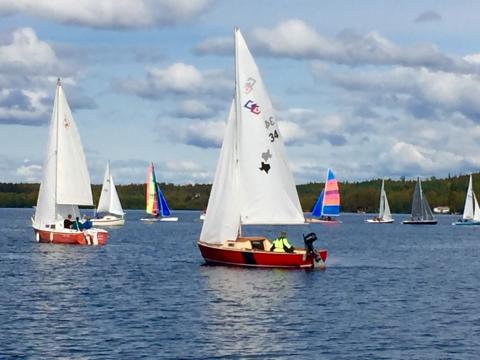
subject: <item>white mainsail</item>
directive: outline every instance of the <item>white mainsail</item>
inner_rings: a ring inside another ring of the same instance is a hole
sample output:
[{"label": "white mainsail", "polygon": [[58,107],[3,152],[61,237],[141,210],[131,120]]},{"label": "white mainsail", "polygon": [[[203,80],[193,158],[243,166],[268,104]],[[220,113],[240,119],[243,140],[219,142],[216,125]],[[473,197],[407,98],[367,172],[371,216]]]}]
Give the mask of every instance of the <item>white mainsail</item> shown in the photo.
[{"label": "white mainsail", "polygon": [[40,227],[54,224],[58,221],[66,218],[69,213],[75,216],[79,215],[78,205],[93,205],[90,180],[85,158],[78,130],[74,121],[60,82],[58,81],[51,120],[42,177],[34,220],[35,226]]},{"label": "white mainsail", "polygon": [[465,220],[473,220],[474,216],[474,204],[473,193],[472,176],[470,175],[468,188],[467,191],[465,203],[464,210],[462,217]]},{"label": "white mainsail", "polygon": [[384,180],[382,180],[381,194],[380,197],[380,203],[379,218],[383,220],[388,221],[392,220],[392,218],[390,210],[388,201],[384,187]]},{"label": "white mainsail", "polygon": [[279,130],[270,99],[267,93],[254,60],[239,30],[235,29],[236,84],[235,99],[231,107],[224,139],[200,240],[209,243],[222,243],[227,240],[236,239],[241,224],[300,224],[305,222],[293,177],[287,163],[283,141]]},{"label": "white mainsail", "polygon": [[110,171],[109,163],[107,163],[102,189],[97,209],[97,213],[101,213],[103,212],[123,216],[124,214],[115,186],[112,175]]}]

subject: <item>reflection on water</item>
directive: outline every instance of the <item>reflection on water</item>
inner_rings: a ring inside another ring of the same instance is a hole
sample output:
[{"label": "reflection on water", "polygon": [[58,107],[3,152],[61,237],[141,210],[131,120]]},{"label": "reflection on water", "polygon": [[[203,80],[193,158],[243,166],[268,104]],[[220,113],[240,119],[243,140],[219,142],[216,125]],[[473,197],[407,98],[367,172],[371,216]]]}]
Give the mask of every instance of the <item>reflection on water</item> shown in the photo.
[{"label": "reflection on water", "polygon": [[[385,226],[363,224],[365,217],[356,215],[342,216],[343,224],[333,227],[318,225],[285,227],[294,246],[302,246],[302,234],[315,230],[320,240],[316,246],[328,248],[327,270],[323,271],[248,269],[204,266],[196,245],[201,226],[197,212],[178,212],[179,223],[142,224],[142,212],[128,211],[126,227],[111,229],[108,245],[104,247],[61,246],[35,243],[29,221],[31,209],[0,209],[0,271],[2,278],[0,297],[0,358],[24,357],[31,358],[105,359],[172,358],[192,359],[207,358],[323,358],[327,359],[376,358],[400,359],[411,358],[476,358],[480,350],[480,306],[477,301],[480,278],[480,244],[476,230],[450,226],[450,217],[440,217],[439,225],[430,227],[408,227],[397,223]],[[268,227],[246,227],[245,234],[265,234],[274,238],[279,229]]]}]

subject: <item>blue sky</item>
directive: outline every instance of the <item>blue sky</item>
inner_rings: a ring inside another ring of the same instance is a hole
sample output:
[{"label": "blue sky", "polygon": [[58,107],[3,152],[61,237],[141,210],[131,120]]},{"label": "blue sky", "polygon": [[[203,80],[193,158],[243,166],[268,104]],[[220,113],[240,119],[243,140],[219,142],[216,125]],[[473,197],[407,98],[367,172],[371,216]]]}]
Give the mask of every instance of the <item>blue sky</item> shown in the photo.
[{"label": "blue sky", "polygon": [[212,181],[234,85],[233,28],[239,26],[257,62],[275,107],[296,182],[323,181],[326,168],[332,167],[341,181],[386,177],[443,176],[479,170],[480,157],[476,156],[480,146],[480,53],[478,19],[480,5],[470,1],[326,1],[142,0],[62,1],[34,0],[3,0],[0,6],[0,181],[19,182],[39,181],[56,80],[60,76],[82,138],[93,184],[101,182],[105,165],[109,159],[117,183],[143,183],[148,162],[155,162],[159,181],[178,183],[208,183]]}]

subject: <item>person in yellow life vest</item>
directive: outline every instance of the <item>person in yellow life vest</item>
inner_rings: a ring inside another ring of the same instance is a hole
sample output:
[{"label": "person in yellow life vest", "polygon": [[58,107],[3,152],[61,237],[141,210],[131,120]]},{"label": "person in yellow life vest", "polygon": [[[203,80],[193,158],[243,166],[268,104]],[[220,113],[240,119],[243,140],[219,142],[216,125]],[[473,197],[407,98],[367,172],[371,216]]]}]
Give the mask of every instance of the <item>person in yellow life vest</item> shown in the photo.
[{"label": "person in yellow life vest", "polygon": [[281,231],[278,236],[274,241],[273,239],[272,246],[270,250],[270,251],[277,252],[282,252],[293,253],[295,248],[291,245],[290,245],[286,236],[286,232],[285,231]]}]

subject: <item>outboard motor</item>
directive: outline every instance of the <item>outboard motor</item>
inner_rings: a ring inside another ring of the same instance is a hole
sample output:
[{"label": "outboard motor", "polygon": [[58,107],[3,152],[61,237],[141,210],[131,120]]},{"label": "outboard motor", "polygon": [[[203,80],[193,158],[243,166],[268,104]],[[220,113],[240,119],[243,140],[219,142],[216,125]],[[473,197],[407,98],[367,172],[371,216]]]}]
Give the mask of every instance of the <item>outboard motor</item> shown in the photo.
[{"label": "outboard motor", "polygon": [[315,233],[312,232],[306,235],[304,233],[303,235],[305,245],[305,249],[307,253],[307,255],[311,254],[314,255],[315,261],[317,262],[322,261],[319,255],[313,246],[313,242],[317,240],[318,239]]}]

